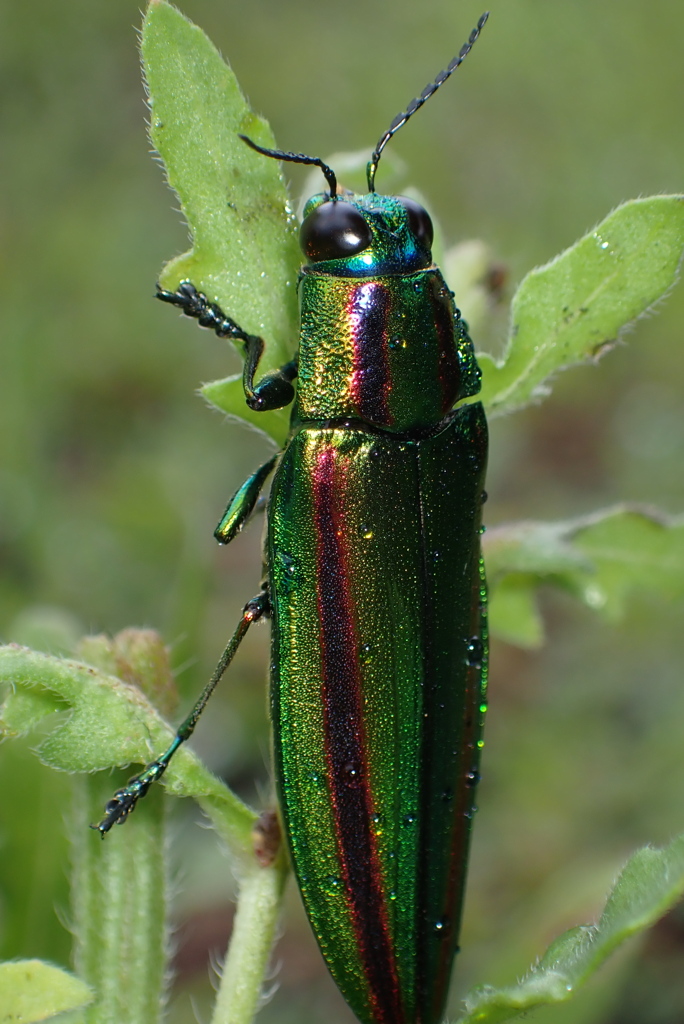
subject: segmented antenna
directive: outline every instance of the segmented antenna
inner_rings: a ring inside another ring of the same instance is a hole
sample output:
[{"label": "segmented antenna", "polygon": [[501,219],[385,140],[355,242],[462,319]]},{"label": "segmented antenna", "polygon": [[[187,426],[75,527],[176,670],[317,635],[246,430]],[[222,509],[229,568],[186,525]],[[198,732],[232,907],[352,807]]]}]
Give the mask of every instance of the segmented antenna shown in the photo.
[{"label": "segmented antenna", "polygon": [[257,152],[266,156],[281,160],[286,161],[318,166],[322,171],[328,183],[330,192],[331,199],[335,199],[337,191],[337,180],[334,172],[322,159],[306,155],[272,149],[265,148],[257,144],[245,135],[239,134],[239,138]]},{"label": "segmented antenna", "polygon": [[405,111],[396,116],[385,133],[381,137],[377,144],[370,161],[367,166],[367,177],[369,193],[375,191],[374,181],[380,157],[387,143],[408,120],[434,93],[450,76],[463,61],[470,51],[477,39],[489,16],[488,10],[479,19],[477,25],[471,33],[467,42],[462,47],[458,55],[453,59],[445,70],[439,72],[434,81],[428,84],[423,90],[419,97],[412,99]]}]

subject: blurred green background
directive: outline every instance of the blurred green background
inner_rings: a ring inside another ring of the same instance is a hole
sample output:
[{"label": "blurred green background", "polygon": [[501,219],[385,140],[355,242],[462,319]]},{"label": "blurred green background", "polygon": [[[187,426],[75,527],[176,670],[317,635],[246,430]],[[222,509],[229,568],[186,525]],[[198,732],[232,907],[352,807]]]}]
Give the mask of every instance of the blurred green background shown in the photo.
[{"label": "blurred green background", "polygon": [[[139,0],[5,3],[0,8],[2,103],[0,430],[0,628],[3,638],[60,651],[79,633],[152,625],[167,638],[186,704],[210,670],[244,603],[259,587],[259,525],[219,550],[211,534],[228,497],[268,451],[264,439],[206,409],[192,393],[198,383],[236,370],[239,359],[227,347],[151,299],[161,262],[187,248],[185,229],[149,151],[136,46]],[[494,643],[489,723],[465,925],[452,1003],[473,983],[512,981],[560,930],[594,917],[618,868],[634,846],[665,841],[684,828],[684,713],[682,609],[636,597],[622,625],[608,625],[560,594],[543,594],[548,644],[536,653]],[[492,18],[468,63],[392,143],[452,242],[480,236],[510,269],[509,293],[525,272],[570,244],[623,199],[684,189],[684,140],[682,136],[684,7],[669,0],[572,0],[491,0]],[[318,154],[371,147],[392,118],[457,51],[481,12],[479,0],[361,3],[187,0],[181,9],[204,28],[231,63],[255,109],[268,117],[282,147]],[[684,512],[684,290],[681,286],[600,365],[566,372],[545,404],[493,425],[488,521],[569,517],[626,499]],[[38,766],[25,744],[7,743],[0,754],[0,956],[40,956],[68,964],[68,782]],[[173,848],[177,977],[171,999],[172,1024],[206,1018],[211,997],[209,960],[221,956],[230,928],[231,875],[211,833],[185,827],[196,812],[181,805]],[[543,1024],[680,1024],[684,1017],[684,913],[675,911],[638,947],[623,954],[573,1005],[534,1016]],[[265,688],[268,630],[251,634],[195,746],[248,799],[258,803],[269,795]],[[274,996],[262,1012],[263,1022],[349,1024],[351,1018],[329,981],[291,887],[286,928],[274,958]],[[494,318],[485,343],[496,350],[504,341],[505,317]],[[294,193],[304,178],[293,168]]]}]

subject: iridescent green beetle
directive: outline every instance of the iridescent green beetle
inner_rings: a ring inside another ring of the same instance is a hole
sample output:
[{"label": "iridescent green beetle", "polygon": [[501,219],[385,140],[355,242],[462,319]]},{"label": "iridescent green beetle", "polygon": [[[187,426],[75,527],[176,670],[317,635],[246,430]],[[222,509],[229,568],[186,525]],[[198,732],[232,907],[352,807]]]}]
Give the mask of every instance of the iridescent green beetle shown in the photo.
[{"label": "iridescent green beetle", "polygon": [[268,475],[275,470],[268,508],[268,552],[262,591],[251,600],[210,682],[168,751],[115,794],[97,828],[103,834],[127,816],[193,730],[200,713],[252,622],[266,615],[272,618],[271,694],[276,778],[284,827],[305,906],[324,957],[342,993],[362,1024],[437,1024],[442,1015],[458,936],[485,707],[486,673],[486,593],[479,542],[488,432],[480,403],[455,404],[478,393],[481,379],[466,326],[431,255],[432,226],[427,212],[413,200],[375,194],[377,163],[387,142],[465,58],[487,19],[485,13],[458,56],[392,124],[377,145],[368,168],[368,194],[338,194],[335,173],[318,158],[250,146],[270,157],[321,166],[330,190],[308,200],[300,240],[307,262],[300,273],[301,333],[297,360],[253,383],[264,341],[245,332],[189,282],[158,296],[222,335],[245,343],[245,400],[256,411],[293,405],[289,442],[238,490],[216,530],[217,540],[227,544],[248,520]]}]

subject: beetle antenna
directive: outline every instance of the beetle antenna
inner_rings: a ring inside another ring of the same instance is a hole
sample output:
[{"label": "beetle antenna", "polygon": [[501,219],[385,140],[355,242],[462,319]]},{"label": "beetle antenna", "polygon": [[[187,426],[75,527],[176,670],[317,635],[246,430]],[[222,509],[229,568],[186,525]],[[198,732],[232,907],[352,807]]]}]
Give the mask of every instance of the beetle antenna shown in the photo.
[{"label": "beetle antenna", "polygon": [[262,147],[243,134],[239,134],[239,138],[258,153],[280,160],[318,166],[322,171],[329,186],[331,200],[335,199],[337,192],[337,180],[334,172],[322,159],[301,154]]},{"label": "beetle antenna", "polygon": [[489,16],[488,10],[482,14],[475,28],[471,32],[468,40],[462,47],[458,55],[454,57],[446,69],[439,72],[434,81],[428,84],[423,90],[419,97],[412,99],[404,112],[399,113],[379,140],[367,166],[368,192],[375,192],[375,176],[380,157],[387,143],[408,120],[434,93],[450,76],[463,61],[470,51],[477,39]]}]

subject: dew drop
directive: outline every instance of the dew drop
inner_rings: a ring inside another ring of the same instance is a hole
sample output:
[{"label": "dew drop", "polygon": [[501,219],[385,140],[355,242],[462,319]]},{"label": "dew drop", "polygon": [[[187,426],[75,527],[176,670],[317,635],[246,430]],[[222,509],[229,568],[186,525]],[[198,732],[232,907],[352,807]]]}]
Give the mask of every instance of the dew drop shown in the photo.
[{"label": "dew drop", "polygon": [[483,654],[483,644],[479,637],[474,636],[467,641],[466,650],[466,662],[470,667],[477,668],[481,667]]},{"label": "dew drop", "polygon": [[404,816],[403,821],[403,825],[407,826],[411,826],[415,823],[416,819],[415,815],[409,814]]},{"label": "dew drop", "polygon": [[373,539],[373,531],[369,525],[365,523],[362,523],[359,528],[359,532],[361,536],[365,539]]},{"label": "dew drop", "polygon": [[465,774],[465,782],[466,786],[471,787],[475,787],[480,780],[480,774],[478,770],[473,768]]},{"label": "dew drop", "polygon": [[291,575],[296,572],[296,560],[292,554],[281,550],[277,555],[278,560],[279,560],[285,572]]},{"label": "dew drop", "polygon": [[356,788],[360,785],[361,779],[361,765],[357,762],[347,762],[342,769],[345,785],[349,788]]},{"label": "dew drop", "polygon": [[604,589],[593,583],[586,586],[584,592],[584,599],[589,606],[594,609],[602,609],[606,604],[608,599]]}]

